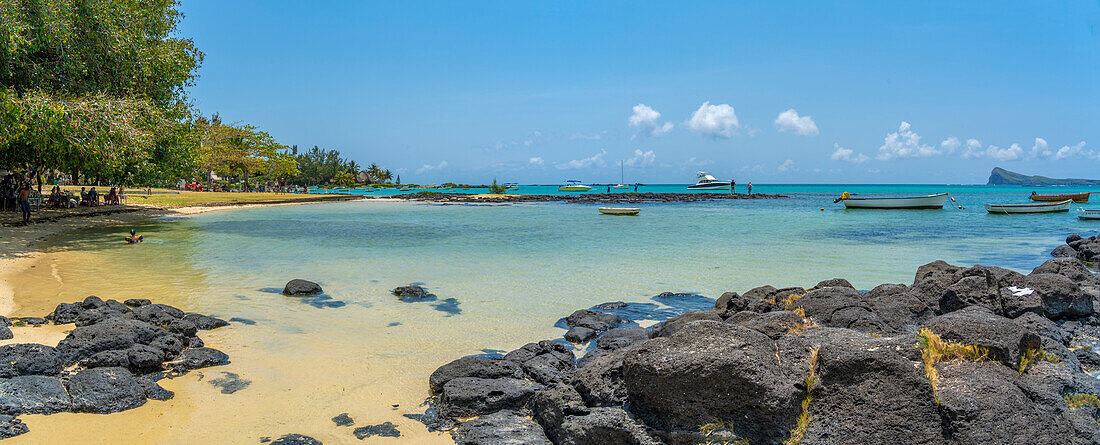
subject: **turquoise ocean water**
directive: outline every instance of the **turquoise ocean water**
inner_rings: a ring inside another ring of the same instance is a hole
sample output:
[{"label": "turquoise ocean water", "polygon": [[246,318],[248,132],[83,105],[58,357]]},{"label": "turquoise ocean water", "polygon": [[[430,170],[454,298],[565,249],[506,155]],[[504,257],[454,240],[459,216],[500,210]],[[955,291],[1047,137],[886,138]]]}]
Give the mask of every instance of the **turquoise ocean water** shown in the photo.
[{"label": "turquoise ocean water", "polygon": [[[225,346],[236,359],[234,371],[254,379],[253,396],[282,392],[291,377],[272,369],[284,366],[306,370],[320,361],[333,360],[319,386],[325,386],[335,371],[341,385],[353,385],[358,391],[335,390],[315,402],[335,414],[356,403],[364,409],[377,404],[372,422],[392,421],[411,431],[424,429],[405,417],[426,394],[426,377],[437,367],[458,356],[510,349],[541,338],[559,338],[565,331],[553,325],[569,312],[607,301],[649,302],[662,291],[689,292],[713,299],[725,291],[744,291],[763,284],[808,287],[825,278],[844,277],[863,290],[885,282],[910,284],[917,266],[940,258],[953,263],[998,265],[1026,272],[1043,262],[1068,233],[1096,234],[1100,223],[1078,220],[1073,213],[1030,215],[988,215],[982,203],[1024,203],[1032,188],[940,185],[757,185],[754,192],[788,194],[790,199],[641,204],[639,217],[616,217],[597,214],[598,205],[557,203],[491,205],[364,201],[245,209],[150,221],[137,227],[148,240],[137,248],[117,242],[125,227],[84,230],[48,241],[48,249],[86,251],[95,260],[65,265],[62,273],[98,275],[122,269],[142,278],[113,295],[75,284],[62,293],[75,298],[91,292],[106,297],[171,295],[169,301],[195,311],[256,321],[254,326],[233,325],[231,332],[248,348]],[[889,196],[949,192],[965,209],[948,206],[941,210],[847,210],[831,201],[842,192]],[[321,282],[327,297],[305,301],[280,296],[276,290],[293,277]],[[439,297],[435,302],[401,303],[388,292],[395,287],[420,282]],[[684,185],[643,186],[640,191],[684,191]],[[1050,187],[1033,189],[1043,194],[1090,190],[1081,188]],[[556,186],[523,186],[519,193],[556,192]],[[688,305],[708,305],[703,298]]]}]

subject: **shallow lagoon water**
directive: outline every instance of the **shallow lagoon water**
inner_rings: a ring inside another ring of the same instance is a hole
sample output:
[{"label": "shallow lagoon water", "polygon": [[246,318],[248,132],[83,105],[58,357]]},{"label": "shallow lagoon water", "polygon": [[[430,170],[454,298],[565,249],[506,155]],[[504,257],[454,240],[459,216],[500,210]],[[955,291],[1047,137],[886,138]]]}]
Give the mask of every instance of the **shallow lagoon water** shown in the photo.
[{"label": "shallow lagoon water", "polygon": [[[789,199],[643,204],[640,217],[598,215],[594,205],[547,203],[500,205],[456,205],[368,201],[245,209],[149,221],[136,227],[149,241],[130,247],[119,240],[128,227],[83,230],[45,241],[47,256],[16,284],[17,315],[44,315],[58,303],[94,294],[104,298],[148,298],[197,312],[251,321],[200,334],[208,344],[228,352],[233,362],[164,383],[177,398],[109,416],[79,415],[25,416],[32,432],[12,442],[79,439],[86,443],[192,443],[198,441],[257,443],[260,437],[300,432],[330,443],[356,442],[349,427],[336,426],[330,418],[347,411],[359,426],[394,422],[407,442],[448,442],[448,438],[403,415],[423,412],[428,373],[460,355],[500,353],[537,339],[560,338],[564,330],[554,324],[574,310],[609,301],[651,303],[637,308],[682,311],[709,303],[693,296],[667,302],[652,298],[664,291],[697,294],[708,298],[765,284],[810,286],[823,279],[844,277],[863,290],[885,282],[909,283],[917,266],[939,258],[955,263],[1000,265],[1026,272],[1043,261],[1069,232],[1094,233],[1100,224],[1077,220],[1072,213],[1016,216],[987,215],[982,202],[1023,202],[1031,189],[993,187],[902,186],[758,186],[756,192],[793,194]],[[966,209],[894,211],[846,210],[830,201],[843,190],[887,194],[950,191]],[[326,289],[323,298],[286,298],[277,291],[292,277],[317,281]],[[438,299],[414,303],[399,302],[390,289],[420,282]],[[226,371],[252,383],[228,395],[209,381],[224,378]],[[394,441],[373,436],[363,442]],[[1056,194],[1076,189],[1046,188]]]}]

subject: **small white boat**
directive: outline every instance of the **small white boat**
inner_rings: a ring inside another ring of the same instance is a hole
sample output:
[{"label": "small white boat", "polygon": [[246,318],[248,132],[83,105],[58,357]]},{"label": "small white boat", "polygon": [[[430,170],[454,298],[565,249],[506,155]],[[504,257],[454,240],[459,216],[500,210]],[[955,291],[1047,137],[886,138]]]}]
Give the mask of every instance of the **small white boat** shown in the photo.
[{"label": "small white boat", "polygon": [[1038,213],[1067,212],[1072,201],[1071,198],[1060,202],[1046,203],[1022,204],[984,204],[988,213],[995,214],[1029,214]]},{"label": "small white boat", "polygon": [[638,215],[641,209],[637,208],[621,208],[601,207],[597,209],[601,214],[612,215]]},{"label": "small white boat", "polygon": [[1078,218],[1084,220],[1100,220],[1100,209],[1078,209]]},{"label": "small white boat", "polygon": [[870,198],[853,198],[846,192],[837,200],[843,202],[846,208],[881,209],[942,209],[948,196],[948,193],[942,193],[913,197],[892,197]]},{"label": "small white boat", "polygon": [[517,183],[505,183],[504,186],[506,190],[515,190],[519,188],[519,184]]},{"label": "small white boat", "polygon": [[565,185],[559,187],[558,190],[561,191],[587,191],[591,189],[591,186],[586,185],[582,184],[579,180],[567,180]]},{"label": "small white boat", "polygon": [[690,190],[729,190],[732,185],[728,182],[723,182],[718,180],[708,172],[698,171],[697,174],[697,183],[687,187]]}]

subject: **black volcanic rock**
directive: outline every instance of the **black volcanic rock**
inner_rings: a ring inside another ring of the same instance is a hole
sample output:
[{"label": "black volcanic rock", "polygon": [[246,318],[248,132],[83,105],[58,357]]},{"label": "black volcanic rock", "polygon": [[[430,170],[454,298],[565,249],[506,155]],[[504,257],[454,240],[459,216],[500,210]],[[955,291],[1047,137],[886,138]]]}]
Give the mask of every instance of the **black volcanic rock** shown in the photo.
[{"label": "black volcanic rock", "polygon": [[[1070,236],[1065,247],[1078,254],[1048,261],[1026,275],[995,266],[958,267],[938,260],[918,268],[912,286],[885,283],[863,293],[841,278],[821,282],[812,288],[760,286],[741,294],[728,291],[715,301],[713,309],[670,313],[651,329],[594,324],[604,317],[595,311],[580,311],[560,321],[574,330],[568,338],[595,340],[574,369],[572,351],[562,343],[542,341],[506,353],[504,360],[519,365],[523,375],[516,377],[514,366],[491,373],[502,361],[461,359],[436,371],[448,377],[438,398],[442,424],[479,414],[454,432],[458,443],[654,443],[689,444],[710,442],[778,444],[796,441],[804,445],[1001,443],[1100,444],[1100,409],[1092,402],[1100,393],[1100,381],[1085,372],[1100,370],[1100,356],[1090,348],[1100,336],[1100,315],[1092,312],[1100,297],[1100,280],[1081,262],[1100,255],[1100,239]],[[976,361],[947,356],[928,367],[919,330],[928,329],[946,341],[985,348],[989,355]],[[801,437],[796,437],[798,420],[804,413],[810,419]],[[479,364],[464,371],[456,363]]]},{"label": "black volcanic rock", "polygon": [[35,375],[27,375],[4,379],[0,379],[0,413],[8,415],[31,414],[51,414],[69,410],[71,406],[70,396],[59,378]]},{"label": "black volcanic rock", "polygon": [[430,389],[432,393],[439,393],[447,382],[460,377],[474,377],[488,379],[507,377],[516,378],[523,378],[523,372],[521,364],[508,360],[472,356],[458,359],[440,367],[430,375],[429,380]]},{"label": "black volcanic rock", "polygon": [[457,445],[512,444],[551,445],[540,426],[531,419],[511,411],[500,411],[463,422],[452,434]]},{"label": "black volcanic rock", "polygon": [[106,367],[83,370],[69,377],[67,384],[68,390],[72,398],[72,411],[77,412],[85,412],[105,414],[131,409],[143,405],[146,401],[145,389],[140,385],[130,372],[123,368],[115,367]]},{"label": "black volcanic rock", "polygon": [[41,375],[56,376],[62,371],[63,367],[61,355],[54,347],[38,344],[10,344],[0,346],[0,378],[8,378],[25,375]]},{"label": "black volcanic rock", "polygon": [[282,292],[284,295],[291,296],[305,296],[318,294],[322,292],[321,286],[317,283],[301,279],[293,279],[286,284]]},{"label": "black volcanic rock", "polygon": [[672,433],[695,433],[699,427],[716,419],[727,419],[737,435],[758,443],[769,443],[781,441],[799,414],[800,393],[792,376],[782,372],[775,356],[775,344],[769,337],[755,330],[715,321],[698,321],[689,324],[671,336],[653,339],[628,350],[623,360],[623,377],[631,410],[649,425],[656,425]]},{"label": "black volcanic rock", "polygon": [[485,379],[473,377],[461,377],[451,380],[445,384],[440,396],[441,411],[449,416],[462,417],[487,414],[504,409],[517,409],[523,406],[527,401],[541,386],[533,382],[511,378]]}]

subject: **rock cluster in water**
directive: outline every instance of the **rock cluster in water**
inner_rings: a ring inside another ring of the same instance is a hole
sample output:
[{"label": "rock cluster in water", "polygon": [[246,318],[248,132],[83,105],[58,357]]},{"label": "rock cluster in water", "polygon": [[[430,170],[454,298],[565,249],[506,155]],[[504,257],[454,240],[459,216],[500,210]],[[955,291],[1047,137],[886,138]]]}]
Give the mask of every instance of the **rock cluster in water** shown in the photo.
[{"label": "rock cluster in water", "polygon": [[461,203],[498,203],[521,202],[549,202],[556,201],[578,203],[634,203],[657,202],[691,202],[717,200],[744,199],[770,199],[787,198],[783,195],[754,193],[756,194],[704,193],[623,193],[589,194],[537,195],[525,195],[515,194],[488,196],[483,196],[460,193],[422,192],[391,196],[395,198],[432,202]]},{"label": "rock cluster in water", "polygon": [[1089,345],[1100,333],[1100,320],[1094,307],[1100,294],[1100,279],[1075,257],[1050,259],[1026,275],[994,266],[957,267],[938,261],[919,267],[912,284],[883,284],[863,293],[841,278],[824,281],[811,288],[762,286],[741,294],[729,292],[717,299],[712,309],[684,313],[647,329],[597,311],[579,311],[566,318],[569,342],[595,341],[579,361],[561,340],[530,343],[499,358],[464,357],[440,367],[429,378],[432,400],[442,417],[461,423],[451,431],[457,443],[596,444],[794,443],[811,444],[959,444],[988,443],[1075,444],[1100,443],[1100,381],[1088,373],[1100,371],[1100,358]]},{"label": "rock cluster in water", "polygon": [[1075,234],[1067,237],[1066,244],[1060,246],[1054,249],[1051,254],[1055,257],[1064,257],[1077,258],[1083,261],[1090,262],[1100,261],[1100,236],[1085,237]]},{"label": "rock cluster in water", "polygon": [[[24,414],[52,414],[60,412],[113,413],[142,406],[148,399],[165,400],[174,396],[157,383],[161,378],[177,376],[194,369],[227,364],[230,358],[222,352],[205,346],[196,332],[226,326],[227,322],[217,318],[183,311],[172,306],[151,303],[148,299],[132,299],[121,302],[90,296],[80,302],[59,304],[54,311],[43,319],[23,318],[16,323],[23,323],[49,320],[56,324],[74,324],[72,331],[55,347],[30,343],[0,345],[0,439],[28,432],[28,428],[15,417]],[[9,323],[5,317],[2,324],[6,327]]]}]

